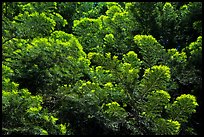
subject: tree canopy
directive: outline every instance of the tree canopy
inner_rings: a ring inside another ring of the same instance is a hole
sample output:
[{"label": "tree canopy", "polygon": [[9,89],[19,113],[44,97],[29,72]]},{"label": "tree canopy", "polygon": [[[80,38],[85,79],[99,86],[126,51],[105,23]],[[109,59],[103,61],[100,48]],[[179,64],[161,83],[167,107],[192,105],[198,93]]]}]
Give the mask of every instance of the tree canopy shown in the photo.
[{"label": "tree canopy", "polygon": [[201,134],[201,107],[203,103],[201,99],[202,81],[202,2],[2,2],[2,135],[9,135],[197,135]]}]

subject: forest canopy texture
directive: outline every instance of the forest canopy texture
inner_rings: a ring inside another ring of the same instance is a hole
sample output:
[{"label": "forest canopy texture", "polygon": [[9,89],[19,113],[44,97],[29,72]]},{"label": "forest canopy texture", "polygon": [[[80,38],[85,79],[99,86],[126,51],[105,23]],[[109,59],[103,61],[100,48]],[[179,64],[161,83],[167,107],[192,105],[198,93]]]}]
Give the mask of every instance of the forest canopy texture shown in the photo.
[{"label": "forest canopy texture", "polygon": [[202,83],[202,2],[197,2],[2,2],[2,135],[9,135],[197,135],[201,134],[201,107],[203,103],[201,99]]}]

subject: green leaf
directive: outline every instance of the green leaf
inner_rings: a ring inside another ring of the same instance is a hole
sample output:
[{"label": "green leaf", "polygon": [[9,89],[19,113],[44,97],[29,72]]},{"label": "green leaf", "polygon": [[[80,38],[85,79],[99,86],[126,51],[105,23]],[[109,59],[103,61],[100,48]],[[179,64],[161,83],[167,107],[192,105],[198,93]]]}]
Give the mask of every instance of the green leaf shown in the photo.
[{"label": "green leaf", "polygon": [[170,98],[170,94],[169,96],[168,92],[161,90],[155,90],[157,91],[153,91],[148,95],[147,96],[147,102],[144,103],[144,108],[143,108],[144,110],[147,114],[150,113],[156,116],[162,117],[161,116],[161,115],[163,111],[163,110],[165,107],[166,106],[169,104]]},{"label": "green leaf", "polygon": [[177,135],[179,133],[180,127],[180,123],[178,121],[174,121],[170,119],[168,120],[161,118],[156,119],[154,120],[155,124],[155,127],[152,128],[153,132],[157,135]]},{"label": "green leaf", "polygon": [[196,112],[195,108],[198,106],[198,102],[197,104],[195,96],[188,94],[182,94],[181,96],[177,97],[175,101],[174,101],[172,105],[167,106],[167,111],[170,118],[174,120],[181,122],[179,123],[187,122],[187,121],[191,114],[195,113]]},{"label": "green leaf", "polygon": [[144,64],[145,68],[147,68],[151,67],[157,64],[159,60],[162,60],[165,55],[165,52],[164,47],[159,44],[155,38],[152,37],[154,36],[148,35],[137,35],[134,37],[134,41],[139,48],[140,50],[138,51],[142,54],[143,66]]},{"label": "green leaf", "polygon": [[158,90],[165,90],[168,82],[169,81],[171,77],[170,72],[170,68],[166,66],[160,65],[158,66],[154,66],[145,70],[143,77],[142,81],[141,79],[141,84],[139,85],[143,88],[141,90],[142,94],[147,94],[151,91]]}]

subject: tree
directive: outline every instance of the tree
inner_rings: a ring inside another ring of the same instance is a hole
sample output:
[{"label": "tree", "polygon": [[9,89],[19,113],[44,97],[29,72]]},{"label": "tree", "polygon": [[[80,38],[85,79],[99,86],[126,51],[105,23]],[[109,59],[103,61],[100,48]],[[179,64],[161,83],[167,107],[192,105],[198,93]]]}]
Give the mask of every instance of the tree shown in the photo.
[{"label": "tree", "polygon": [[[28,88],[33,94],[37,93],[50,92],[54,92],[57,88],[59,84],[63,84],[73,82],[74,83],[85,75],[85,72],[88,67],[89,61],[85,58],[86,56],[84,52],[82,47],[78,41],[73,35],[63,32],[59,31],[55,31],[49,38],[36,38],[29,42],[25,40],[19,39],[15,39],[11,40],[4,44],[6,50],[8,49],[8,53],[6,52],[5,53],[8,58],[6,59],[5,64],[13,69],[15,75],[11,78],[20,84],[20,87]],[[12,46],[17,47],[17,49],[13,48],[12,50]],[[11,60],[11,62],[8,61]],[[72,63],[75,62],[75,64]]]},{"label": "tree", "polygon": [[31,135],[33,134],[38,135],[59,134],[65,135],[66,134],[71,134],[71,130],[66,128],[69,128],[69,125],[65,123],[63,124],[55,124],[58,119],[41,106],[43,103],[42,97],[38,95],[34,96],[26,89],[19,89],[19,84],[16,83],[11,81],[8,77],[9,75],[13,75],[14,71],[7,66],[3,65],[2,67],[3,71],[2,92],[2,115],[3,119],[2,123],[2,130],[4,135],[17,135],[24,134]]},{"label": "tree", "polygon": [[[199,127],[195,123],[200,123],[198,118],[201,110],[202,100],[200,99],[202,86],[201,70],[202,42],[202,21],[200,17],[202,4],[198,2],[177,3],[171,2],[143,3],[132,2],[128,3],[114,2],[74,2],[70,3],[62,2],[58,3],[54,2],[31,2],[23,3],[19,2],[11,3],[2,3],[3,12],[2,51],[3,87],[2,98],[3,134],[33,134],[37,135],[48,134],[101,135],[160,135],[197,134]],[[193,30],[192,34],[188,33]]]}]

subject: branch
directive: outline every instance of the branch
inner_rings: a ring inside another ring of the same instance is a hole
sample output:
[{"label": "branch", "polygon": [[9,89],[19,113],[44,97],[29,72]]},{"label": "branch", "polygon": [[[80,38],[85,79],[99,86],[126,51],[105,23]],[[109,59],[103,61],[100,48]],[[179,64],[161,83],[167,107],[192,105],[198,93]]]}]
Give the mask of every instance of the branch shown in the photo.
[{"label": "branch", "polygon": [[3,42],[2,41],[2,45],[6,43],[8,41],[14,38],[16,38],[16,36],[12,36],[12,37],[8,39]]}]

